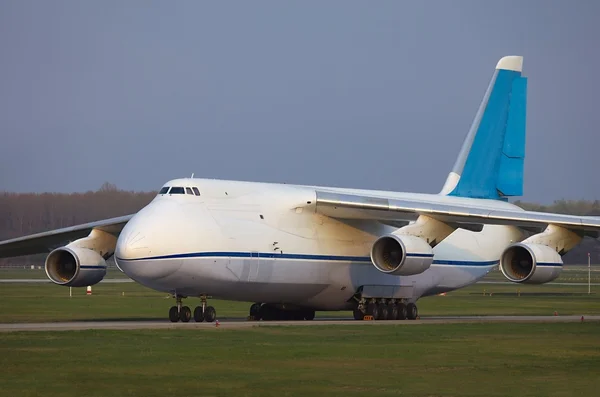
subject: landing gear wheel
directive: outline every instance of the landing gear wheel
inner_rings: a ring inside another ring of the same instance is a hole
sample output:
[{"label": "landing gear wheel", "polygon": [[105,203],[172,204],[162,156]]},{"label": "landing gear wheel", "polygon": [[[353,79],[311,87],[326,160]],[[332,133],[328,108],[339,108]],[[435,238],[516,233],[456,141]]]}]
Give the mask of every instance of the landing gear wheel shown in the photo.
[{"label": "landing gear wheel", "polygon": [[197,306],[194,310],[193,316],[195,321],[198,322],[203,322],[204,320],[204,314],[201,306]]},{"label": "landing gear wheel", "polygon": [[413,303],[409,303],[407,306],[407,318],[411,320],[415,320],[418,316],[418,311],[417,306]]},{"label": "landing gear wheel", "polygon": [[292,320],[297,321],[303,321],[304,319],[304,315],[305,315],[304,311],[298,310],[296,311],[294,311],[292,315]]},{"label": "landing gear wheel", "polygon": [[206,322],[214,322],[216,318],[216,310],[211,306],[207,306],[204,313],[204,318]]},{"label": "landing gear wheel", "polygon": [[179,314],[181,322],[186,322],[186,323],[190,321],[192,313],[191,312],[190,308],[187,306],[183,306]]},{"label": "landing gear wheel", "polygon": [[388,308],[386,304],[384,303],[380,303],[379,305],[378,303],[379,311],[379,316],[375,319],[380,320],[387,320],[388,318]]},{"label": "landing gear wheel", "polygon": [[273,321],[275,318],[275,313],[273,308],[268,305],[264,304],[262,305],[261,306],[260,313],[260,317],[265,321]]},{"label": "landing gear wheel", "polygon": [[365,313],[361,310],[357,308],[353,310],[353,316],[355,320],[359,320],[359,321],[364,319],[364,317]]},{"label": "landing gear wheel", "polygon": [[303,319],[308,321],[312,321],[315,317],[315,311],[313,310],[308,310],[304,312],[304,314]]},{"label": "landing gear wheel", "polygon": [[278,310],[278,320],[285,321],[293,320],[293,315],[295,314],[291,311],[287,310],[280,310],[282,309]]},{"label": "landing gear wheel", "polygon": [[169,320],[174,323],[179,321],[180,317],[179,312],[177,306],[172,306],[169,311]]},{"label": "landing gear wheel", "polygon": [[398,316],[398,308],[396,304],[388,304],[388,315],[387,319],[390,320],[396,320]]},{"label": "landing gear wheel", "polygon": [[374,320],[378,320],[380,315],[380,310],[378,305],[374,303],[370,303],[367,308],[367,314],[372,316]]},{"label": "landing gear wheel", "polygon": [[401,320],[405,320],[407,317],[407,306],[403,303],[399,303],[397,306],[398,310],[396,319]]},{"label": "landing gear wheel", "polygon": [[261,315],[261,304],[259,303],[255,303],[251,305],[249,312],[250,318],[251,316],[254,320],[259,321],[261,318],[260,313]]}]

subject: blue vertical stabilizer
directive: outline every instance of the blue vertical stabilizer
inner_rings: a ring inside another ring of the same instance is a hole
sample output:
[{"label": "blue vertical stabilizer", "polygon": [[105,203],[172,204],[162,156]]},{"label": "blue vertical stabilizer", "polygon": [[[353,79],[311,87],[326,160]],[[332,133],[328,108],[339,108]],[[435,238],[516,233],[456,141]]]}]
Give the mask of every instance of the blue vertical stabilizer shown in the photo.
[{"label": "blue vertical stabilizer", "polygon": [[462,147],[461,151],[441,193],[453,196],[492,199],[504,199],[510,196],[519,196],[523,194],[523,173],[525,153],[526,97],[527,79],[521,76],[522,64],[522,57],[510,56],[500,60]]}]

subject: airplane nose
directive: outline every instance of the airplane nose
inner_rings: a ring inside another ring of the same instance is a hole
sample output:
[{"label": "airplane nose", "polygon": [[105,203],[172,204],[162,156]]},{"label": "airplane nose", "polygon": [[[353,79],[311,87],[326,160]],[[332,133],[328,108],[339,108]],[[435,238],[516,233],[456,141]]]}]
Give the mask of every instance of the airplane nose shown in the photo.
[{"label": "airplane nose", "polygon": [[125,227],[122,231],[117,242],[116,252],[116,256],[121,259],[126,260],[138,259],[150,257],[151,251],[149,244],[149,239],[146,238],[147,229],[145,230],[134,217]]},{"label": "airplane nose", "polygon": [[161,209],[154,204],[150,204],[139,212],[125,225],[118,238],[115,253],[116,263],[123,272],[133,279],[140,282],[154,280],[168,276],[181,268],[182,260],[173,256],[172,247],[166,244],[169,240],[165,234],[171,229],[168,223],[176,219],[181,219],[176,215],[180,212],[178,208],[163,205]]}]

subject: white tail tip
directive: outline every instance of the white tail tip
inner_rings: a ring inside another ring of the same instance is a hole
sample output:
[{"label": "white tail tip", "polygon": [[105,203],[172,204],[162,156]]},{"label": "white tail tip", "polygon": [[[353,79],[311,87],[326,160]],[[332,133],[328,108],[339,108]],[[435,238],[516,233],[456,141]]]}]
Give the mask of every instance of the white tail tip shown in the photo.
[{"label": "white tail tip", "polygon": [[509,70],[513,71],[522,72],[523,58],[522,56],[507,56],[500,59],[495,69]]}]

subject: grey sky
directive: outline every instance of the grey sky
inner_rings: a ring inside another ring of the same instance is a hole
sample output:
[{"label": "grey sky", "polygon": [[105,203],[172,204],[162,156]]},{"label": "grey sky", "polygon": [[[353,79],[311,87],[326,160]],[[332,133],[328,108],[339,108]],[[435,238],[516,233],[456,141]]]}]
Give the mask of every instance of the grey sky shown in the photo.
[{"label": "grey sky", "polygon": [[527,156],[525,170],[525,199],[546,202],[562,198],[600,199],[597,153],[600,144],[599,75],[600,1],[390,1],[386,2],[320,1],[304,2],[98,1],[0,1],[0,191],[83,191],[97,188],[106,180],[133,191],[157,189],[167,180],[192,174],[201,177],[427,192],[438,192],[451,168],[498,59],[504,55],[525,55],[524,74],[529,77]]}]

